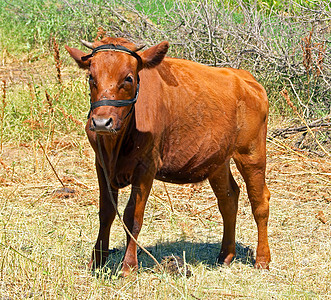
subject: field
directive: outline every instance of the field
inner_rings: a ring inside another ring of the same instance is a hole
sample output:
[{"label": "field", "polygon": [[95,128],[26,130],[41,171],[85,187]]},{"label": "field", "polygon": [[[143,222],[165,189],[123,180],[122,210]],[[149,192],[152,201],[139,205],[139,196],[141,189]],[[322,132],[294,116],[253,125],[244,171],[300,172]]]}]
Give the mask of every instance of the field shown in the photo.
[{"label": "field", "polygon": [[[272,143],[268,143],[268,162],[267,181],[272,193],[269,236],[273,260],[269,272],[256,270],[252,266],[252,257],[256,244],[256,229],[242,181],[239,179],[242,195],[240,199],[237,230],[237,258],[230,267],[221,267],[214,263],[220,248],[219,244],[222,230],[222,221],[215,205],[216,201],[207,182],[197,187],[166,185],[173,207],[172,211],[166,191],[161,182],[155,182],[146,211],[145,220],[139,240],[160,261],[163,256],[172,254],[184,257],[193,274],[190,278],[159,272],[154,265],[143,253],[138,256],[141,266],[139,272],[125,279],[119,277],[116,271],[124,251],[124,231],[118,221],[114,223],[111,233],[111,248],[116,249],[109,259],[110,269],[105,270],[102,276],[93,276],[86,266],[96,238],[98,226],[97,184],[93,167],[94,156],[85,138],[73,134],[65,135],[49,148],[49,155],[64,182],[75,190],[75,194],[67,198],[55,193],[61,186],[48,166],[40,149],[35,154],[31,144],[18,146],[13,143],[5,143],[2,158],[8,166],[7,171],[2,168],[1,173],[1,277],[0,293],[3,299],[216,299],[240,298],[247,299],[327,299],[331,294],[329,282],[331,278],[330,211],[330,162],[324,159],[301,157]],[[122,209],[129,195],[126,188],[119,197]],[[40,165],[39,172],[33,169],[37,161]],[[240,178],[235,170],[236,178]]]},{"label": "field", "polygon": [[[0,41],[0,78],[1,82],[0,105],[0,299],[250,299],[331,299],[331,208],[331,160],[326,153],[331,151],[328,131],[319,132],[315,140],[308,131],[300,149],[294,146],[303,133],[297,133],[285,139],[271,135],[275,129],[302,125],[301,121],[282,98],[280,91],[272,90],[267,149],[267,183],[271,193],[269,229],[269,239],[272,257],[270,272],[253,269],[257,236],[257,232],[243,181],[233,164],[232,169],[241,191],[237,223],[237,256],[229,268],[216,265],[222,234],[222,219],[216,204],[216,199],[207,181],[197,185],[173,185],[155,181],[145,213],[144,224],[138,239],[160,262],[164,256],[177,255],[183,259],[192,276],[159,271],[152,260],[143,252],[139,252],[139,271],[124,279],[118,273],[125,246],[125,233],[117,218],[112,226],[109,261],[106,267],[93,273],[86,267],[98,233],[98,188],[94,165],[94,154],[85,136],[84,128],[88,106],[88,89],[86,75],[76,67],[65,52],[61,43],[51,37],[44,48],[19,43],[17,49],[5,41],[5,27],[2,22]],[[119,208],[122,213],[130,192],[128,187],[120,192]],[[317,90],[314,96],[323,94],[324,103],[329,104],[328,95]],[[320,117],[328,114],[324,110],[308,116]],[[73,191],[65,195],[61,182]],[[16,31],[12,23],[11,40]],[[323,105],[310,107],[322,109]],[[299,115],[303,113],[298,105]]]}]

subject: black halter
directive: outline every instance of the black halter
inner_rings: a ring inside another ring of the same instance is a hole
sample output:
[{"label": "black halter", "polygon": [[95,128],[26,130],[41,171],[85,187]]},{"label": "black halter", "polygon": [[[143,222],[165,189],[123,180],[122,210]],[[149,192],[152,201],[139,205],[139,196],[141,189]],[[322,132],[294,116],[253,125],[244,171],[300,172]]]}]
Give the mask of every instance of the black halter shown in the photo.
[{"label": "black halter", "polygon": [[[108,100],[110,99],[100,100],[92,103],[92,99],[90,99],[90,110],[87,118],[89,119],[90,116],[92,111],[96,108],[102,106],[111,106],[120,107],[127,106],[132,104],[132,106],[130,110],[126,116],[123,118],[125,119],[131,114],[134,108],[134,104],[135,104],[138,98],[139,90],[140,79],[138,74],[137,81],[137,85],[136,92],[134,98],[133,98],[126,100]],[[98,52],[113,51],[126,53],[136,58],[137,59],[139,64],[141,63],[141,57],[136,53],[125,47],[120,45],[106,44],[107,45],[102,45],[97,47],[93,49],[92,53],[88,55],[81,58],[84,62],[85,61],[92,57]]]},{"label": "black halter", "polygon": [[109,99],[104,100],[100,100],[92,103],[92,101],[90,98],[90,110],[87,117],[89,119],[90,116],[92,111],[96,108],[102,106],[111,106],[120,107],[127,106],[133,104],[130,110],[126,116],[123,118],[125,119],[131,114],[134,108],[134,104],[135,104],[138,98],[139,92],[139,85],[140,79],[138,74],[137,81],[137,85],[135,97],[127,100],[107,100]]},{"label": "black halter", "polygon": [[96,48],[93,49],[91,54],[81,57],[81,61],[85,61],[94,56],[96,53],[101,52],[113,51],[117,52],[121,52],[126,53],[134,57],[138,60],[139,63],[141,63],[141,57],[135,52],[121,45],[107,44],[96,47]]}]

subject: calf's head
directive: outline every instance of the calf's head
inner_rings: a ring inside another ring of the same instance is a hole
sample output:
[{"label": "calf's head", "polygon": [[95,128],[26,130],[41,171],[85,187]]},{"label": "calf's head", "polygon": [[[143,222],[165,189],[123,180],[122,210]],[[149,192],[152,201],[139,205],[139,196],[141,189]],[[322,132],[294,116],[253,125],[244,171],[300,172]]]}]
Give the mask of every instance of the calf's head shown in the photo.
[{"label": "calf's head", "polygon": [[161,63],[169,47],[168,42],[165,41],[140,53],[137,51],[141,50],[133,44],[122,38],[112,38],[106,37],[100,41],[93,43],[84,42],[84,45],[92,49],[92,54],[87,54],[77,49],[65,46],[66,49],[76,62],[80,68],[87,69],[89,73],[89,79],[91,98],[91,109],[89,115],[89,129],[100,134],[109,134],[120,131],[133,110],[134,103],[137,101],[139,93],[139,77],[138,73],[145,68],[152,68]]}]

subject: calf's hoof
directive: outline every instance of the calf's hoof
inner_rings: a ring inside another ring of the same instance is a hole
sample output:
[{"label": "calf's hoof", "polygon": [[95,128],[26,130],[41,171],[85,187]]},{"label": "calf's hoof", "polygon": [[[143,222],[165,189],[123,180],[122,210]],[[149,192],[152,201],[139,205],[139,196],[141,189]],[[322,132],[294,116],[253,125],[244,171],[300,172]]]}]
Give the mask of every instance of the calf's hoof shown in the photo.
[{"label": "calf's hoof", "polygon": [[262,269],[269,270],[270,261],[271,261],[270,257],[266,258],[267,257],[257,257],[254,266],[257,269]]},{"label": "calf's hoof", "polygon": [[228,266],[230,265],[235,256],[235,253],[227,253],[221,252],[219,255],[218,259],[218,263],[223,265]]},{"label": "calf's hoof", "polygon": [[123,263],[123,266],[121,270],[120,276],[125,278],[136,272],[137,272],[138,268],[138,265],[134,266],[130,266],[126,264],[124,265]]},{"label": "calf's hoof", "polygon": [[106,264],[108,257],[108,255],[104,255],[100,258],[101,257],[95,257],[94,252],[90,261],[88,264],[88,268],[91,270],[95,270],[97,268],[104,266]]},{"label": "calf's hoof", "polygon": [[92,270],[93,266],[93,260],[92,258],[88,264],[88,269],[91,270]]}]

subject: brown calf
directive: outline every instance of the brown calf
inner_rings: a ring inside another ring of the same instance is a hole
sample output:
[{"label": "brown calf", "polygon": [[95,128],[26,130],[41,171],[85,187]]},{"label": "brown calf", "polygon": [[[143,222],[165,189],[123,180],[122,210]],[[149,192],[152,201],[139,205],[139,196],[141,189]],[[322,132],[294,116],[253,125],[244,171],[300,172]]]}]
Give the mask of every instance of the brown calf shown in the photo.
[{"label": "brown calf", "polygon": [[[124,213],[124,221],[136,239],[142,226],[145,207],[154,179],[175,183],[193,183],[208,179],[218,200],[218,204],[224,223],[222,246],[218,259],[222,263],[229,264],[235,255],[235,228],[238,203],[239,189],[230,171],[230,159],[233,158],[246,183],[247,190],[258,231],[258,242],[256,260],[256,267],[268,268],[270,257],[267,232],[270,193],[265,183],[267,118],[268,114],[268,102],[265,90],[253,77],[249,72],[235,69],[210,67],[190,61],[165,57],[168,49],[168,43],[164,42],[138,53],[135,45],[122,38],[107,38],[89,45],[94,51],[89,55],[79,50],[65,46],[67,50],[81,68],[88,69],[90,77],[91,101],[91,109],[86,127],[88,138],[96,154],[96,166],[100,191],[100,228],[92,258],[98,266],[104,262],[108,254],[110,228],[115,216],[98,152],[97,139],[98,134],[106,166],[106,170],[112,189],[112,195],[117,203],[118,189],[132,184],[131,195]],[[122,270],[124,275],[137,268],[137,246],[131,238],[127,235],[127,246],[123,262]]]}]

